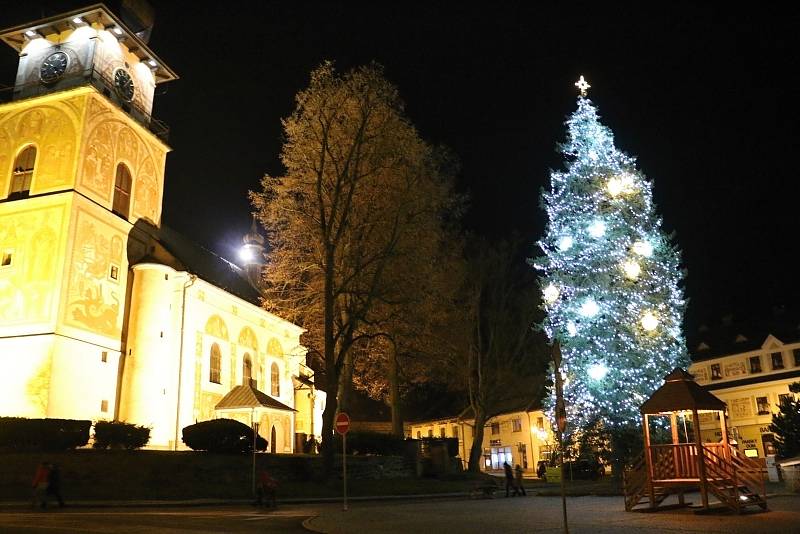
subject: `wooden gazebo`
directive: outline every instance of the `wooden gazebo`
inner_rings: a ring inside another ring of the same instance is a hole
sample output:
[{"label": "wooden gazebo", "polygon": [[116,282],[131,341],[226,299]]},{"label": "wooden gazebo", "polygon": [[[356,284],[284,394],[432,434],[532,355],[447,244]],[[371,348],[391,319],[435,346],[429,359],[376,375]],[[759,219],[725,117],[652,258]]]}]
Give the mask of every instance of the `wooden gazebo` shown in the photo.
[{"label": "wooden gazebo", "polygon": [[[625,504],[627,511],[644,509],[639,505],[647,504],[646,510],[655,510],[671,495],[678,495],[678,505],[685,505],[684,492],[700,491],[704,511],[709,509],[709,493],[718,499],[721,505],[740,513],[747,506],[755,505],[767,510],[763,469],[759,463],[745,456],[728,442],[725,404],[694,381],[692,376],[684,370],[677,368],[664,378],[666,382],[640,408],[643,418],[644,450],[631,469],[625,471],[624,482]],[[720,419],[721,442],[703,443],[700,429],[700,414],[711,414],[711,420]]]}]

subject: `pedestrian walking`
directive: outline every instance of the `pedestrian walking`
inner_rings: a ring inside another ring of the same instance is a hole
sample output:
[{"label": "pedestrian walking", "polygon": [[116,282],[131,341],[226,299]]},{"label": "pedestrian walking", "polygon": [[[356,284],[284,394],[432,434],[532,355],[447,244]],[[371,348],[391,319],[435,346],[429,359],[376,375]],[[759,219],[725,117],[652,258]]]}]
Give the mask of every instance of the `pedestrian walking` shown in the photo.
[{"label": "pedestrian walking", "polygon": [[518,491],[515,486],[514,481],[514,475],[511,466],[505,461],[503,465],[504,469],[506,482],[505,490],[506,488],[506,497],[509,497],[509,491],[512,490],[513,492],[512,496],[518,496]]},{"label": "pedestrian walking", "polygon": [[32,481],[33,494],[33,505],[36,506],[38,504],[40,508],[46,508],[47,504],[47,491],[49,484],[50,467],[48,463],[43,461],[38,466]]},{"label": "pedestrian walking", "polygon": [[277,482],[266,470],[262,470],[259,474],[259,483],[257,489],[257,499],[256,504],[276,508],[276,496]]},{"label": "pedestrian walking", "polygon": [[52,496],[57,500],[59,507],[64,507],[64,502],[61,493],[61,473],[57,464],[50,463],[49,466],[49,471],[48,484],[46,492],[46,496]]},{"label": "pedestrian walking", "polygon": [[526,492],[523,483],[523,470],[519,464],[517,464],[514,470],[515,476],[515,488],[521,495],[526,496]]}]

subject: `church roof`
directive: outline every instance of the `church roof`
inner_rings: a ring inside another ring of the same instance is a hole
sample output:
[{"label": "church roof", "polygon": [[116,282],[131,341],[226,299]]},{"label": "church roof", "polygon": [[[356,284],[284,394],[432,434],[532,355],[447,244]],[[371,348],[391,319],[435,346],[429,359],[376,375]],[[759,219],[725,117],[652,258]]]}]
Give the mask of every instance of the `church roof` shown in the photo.
[{"label": "church roof", "polygon": [[665,377],[665,384],[655,391],[647,401],[640,408],[641,414],[654,414],[684,410],[709,410],[724,411],[726,407],[724,402],[696,383],[691,375],[682,369],[677,368]]},{"label": "church roof", "polygon": [[274,399],[268,395],[258,390],[251,385],[240,385],[235,387],[218,402],[214,409],[266,408],[269,408],[286,411],[296,411],[296,410]]},{"label": "church roof", "polygon": [[179,270],[185,270],[214,285],[256,306],[260,306],[261,293],[248,281],[246,272],[241,267],[196,243],[170,227],[163,225],[159,228],[146,224],[137,224],[138,229],[144,231],[154,239],[175,258],[176,264],[155,258],[150,254],[135,263],[162,263],[167,264]]}]

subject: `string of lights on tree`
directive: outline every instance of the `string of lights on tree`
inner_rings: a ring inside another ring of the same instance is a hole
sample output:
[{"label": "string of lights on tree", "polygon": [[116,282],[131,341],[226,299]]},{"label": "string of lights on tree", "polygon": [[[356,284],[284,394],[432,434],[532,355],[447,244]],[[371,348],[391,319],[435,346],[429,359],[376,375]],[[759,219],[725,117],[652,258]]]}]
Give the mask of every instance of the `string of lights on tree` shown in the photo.
[{"label": "string of lights on tree", "polygon": [[688,363],[682,328],[685,303],[680,284],[683,276],[679,263],[679,252],[662,230],[652,199],[651,184],[636,168],[635,159],[616,149],[611,130],[600,123],[596,108],[586,95],[589,85],[582,76],[575,85],[579,88],[578,108],[567,121],[568,132],[567,141],[561,148],[566,160],[566,171],[551,171],[551,189],[543,193],[543,203],[548,215],[547,235],[538,243],[544,253],[532,263],[539,271],[546,315],[541,326],[550,339],[559,339],[562,349],[562,369],[569,433],[600,420],[606,425],[627,425],[640,423],[639,407],[663,382],[663,377],[675,367]]}]

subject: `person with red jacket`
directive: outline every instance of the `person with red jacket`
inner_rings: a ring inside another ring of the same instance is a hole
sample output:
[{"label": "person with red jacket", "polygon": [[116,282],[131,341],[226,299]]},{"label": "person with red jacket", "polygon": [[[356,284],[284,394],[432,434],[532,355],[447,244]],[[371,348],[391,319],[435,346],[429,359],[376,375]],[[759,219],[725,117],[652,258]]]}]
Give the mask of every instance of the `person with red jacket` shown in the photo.
[{"label": "person with red jacket", "polygon": [[40,508],[46,508],[47,504],[47,491],[49,486],[50,468],[48,462],[41,462],[38,466],[32,482],[32,486],[34,493],[34,507],[38,501]]}]

